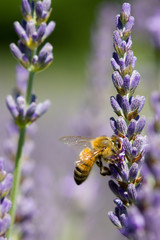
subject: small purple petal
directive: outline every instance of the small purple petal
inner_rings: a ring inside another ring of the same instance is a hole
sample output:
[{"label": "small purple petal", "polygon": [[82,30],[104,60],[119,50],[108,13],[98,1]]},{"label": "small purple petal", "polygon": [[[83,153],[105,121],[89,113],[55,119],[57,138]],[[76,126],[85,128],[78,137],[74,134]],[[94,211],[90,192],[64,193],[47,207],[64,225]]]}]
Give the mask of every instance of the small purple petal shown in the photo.
[{"label": "small purple petal", "polygon": [[11,218],[9,214],[7,214],[2,218],[4,219],[0,219],[0,235],[3,236],[7,231],[9,227],[11,220]]},{"label": "small purple petal", "polygon": [[123,85],[123,89],[126,91],[128,91],[130,87],[130,75],[126,74],[128,75],[125,75]]},{"label": "small purple petal", "polygon": [[119,71],[120,69],[120,67],[114,58],[111,58],[111,64],[114,71]]},{"label": "small purple petal", "polygon": [[43,3],[41,1],[37,1],[36,6],[36,15],[38,18],[42,18],[43,8]]},{"label": "small purple petal", "polygon": [[125,64],[127,68],[129,66],[132,65],[133,59],[133,55],[134,57],[133,53],[134,52],[130,50],[129,52],[128,50],[128,52],[125,59]]},{"label": "small purple petal", "polygon": [[110,117],[110,123],[111,127],[116,135],[118,134],[117,128],[117,124],[116,120],[112,117],[111,119]]},{"label": "small purple petal", "polygon": [[113,72],[112,76],[112,80],[115,87],[118,88],[116,87],[121,88],[123,84],[123,80],[121,76],[118,71],[114,71],[116,72]]},{"label": "small purple petal", "polygon": [[32,36],[36,31],[35,25],[33,21],[28,21],[26,25],[26,32],[28,36]]},{"label": "small purple petal", "polygon": [[30,120],[34,113],[35,113],[36,107],[36,103],[32,102],[29,106],[26,112],[26,117],[25,115],[26,119],[26,120]]},{"label": "small purple petal", "polygon": [[110,98],[110,102],[112,107],[113,108],[115,113],[119,116],[120,116],[122,112],[120,107],[118,103],[115,98],[116,97],[111,96]]},{"label": "small purple petal", "polygon": [[46,23],[41,23],[41,24],[38,29],[37,32],[37,41],[40,41],[41,39],[44,35],[45,34],[46,36]]},{"label": "small purple petal", "polygon": [[129,107],[129,102],[127,96],[124,96],[122,99],[122,106],[121,106],[126,117],[128,115],[130,106]]},{"label": "small purple petal", "polygon": [[56,24],[54,21],[52,21],[47,25],[45,33],[45,38],[46,38],[54,31]]},{"label": "small purple petal", "polygon": [[132,148],[131,144],[128,139],[129,138],[124,138],[123,141],[123,145],[127,154],[127,155],[131,157],[132,155]]},{"label": "small purple petal", "polygon": [[14,21],[14,27],[17,34],[22,40],[22,41],[27,42],[29,39],[24,29],[17,20],[15,23]]},{"label": "small purple petal", "polygon": [[131,76],[131,83],[130,92],[133,96],[133,94],[138,85],[140,80],[140,76],[139,72],[138,72],[135,70],[134,70]]},{"label": "small purple petal", "polygon": [[128,3],[123,3],[122,7],[121,14],[123,17],[124,19],[125,17],[125,21],[129,21],[128,20],[130,16],[131,10],[131,5]]},{"label": "small purple petal", "polygon": [[121,228],[122,227],[120,222],[117,216],[111,211],[107,213],[109,214],[108,215],[111,221],[117,228]]},{"label": "small purple petal", "polygon": [[111,179],[108,183],[111,190],[118,198],[119,196],[119,188],[117,184],[112,180]]},{"label": "small purple petal", "polygon": [[131,183],[134,179],[135,181],[135,179],[137,176],[139,168],[138,169],[138,164],[137,163],[133,163],[130,169],[129,174],[129,180]]},{"label": "small purple petal", "polygon": [[43,9],[44,11],[48,11],[51,5],[51,0],[43,0],[42,5],[43,3]]},{"label": "small purple petal", "polygon": [[10,49],[15,58],[20,61],[22,59],[23,55],[20,49],[13,43],[11,44],[10,45]]},{"label": "small purple petal", "polygon": [[42,64],[44,63],[48,55],[52,52],[53,48],[51,44],[50,43],[46,43],[40,51],[38,56],[39,58],[39,63]]},{"label": "small purple petal", "polygon": [[16,104],[12,96],[10,94],[8,97],[7,95],[6,103],[9,110],[14,118],[16,118],[18,115],[19,114],[17,109]]},{"label": "small purple petal", "polygon": [[135,132],[136,134],[140,134],[142,131],[145,125],[146,121],[146,120],[145,116],[142,116],[142,117],[138,119],[136,126]]},{"label": "small purple petal", "polygon": [[127,132],[127,126],[125,121],[123,117],[118,117],[117,122],[117,128],[120,133],[125,136]]},{"label": "small purple petal", "polygon": [[127,132],[127,136],[130,140],[132,138],[135,132],[136,126],[136,120],[132,119],[129,124],[128,127]]},{"label": "small purple petal", "polygon": [[49,102],[51,101],[47,100],[42,103],[39,103],[36,108],[35,112],[35,116],[39,117],[45,113],[49,108],[51,103]]},{"label": "small purple petal", "polygon": [[29,3],[28,0],[22,0],[22,8],[23,16],[26,16],[31,14],[31,8]]}]

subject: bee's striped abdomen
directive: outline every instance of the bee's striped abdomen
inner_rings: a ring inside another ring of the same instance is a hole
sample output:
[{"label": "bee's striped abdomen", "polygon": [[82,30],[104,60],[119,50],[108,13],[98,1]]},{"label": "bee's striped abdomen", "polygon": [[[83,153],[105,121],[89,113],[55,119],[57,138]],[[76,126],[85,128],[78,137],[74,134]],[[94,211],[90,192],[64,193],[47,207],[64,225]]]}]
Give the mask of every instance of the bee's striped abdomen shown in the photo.
[{"label": "bee's striped abdomen", "polygon": [[90,148],[86,148],[80,153],[79,158],[80,159],[76,162],[76,166],[74,172],[74,176],[75,182],[79,185],[86,180],[90,172],[92,167],[95,162],[95,157],[94,157]]}]

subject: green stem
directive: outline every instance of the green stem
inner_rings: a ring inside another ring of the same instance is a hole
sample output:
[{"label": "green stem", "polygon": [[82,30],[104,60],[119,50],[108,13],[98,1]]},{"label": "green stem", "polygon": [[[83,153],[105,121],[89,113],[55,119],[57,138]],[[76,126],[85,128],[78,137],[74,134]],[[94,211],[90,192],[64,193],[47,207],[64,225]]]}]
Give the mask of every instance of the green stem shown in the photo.
[{"label": "green stem", "polygon": [[[11,220],[10,228],[9,229],[6,235],[8,240],[11,236],[13,226],[15,218],[17,197],[19,189],[21,173],[21,167],[22,153],[25,140],[26,127],[22,127],[24,128],[20,128],[19,133],[19,137],[17,150],[16,154],[14,171],[13,178],[13,183],[11,193],[11,198],[12,206],[10,210]],[[30,71],[32,72],[29,72],[29,76],[27,88],[26,95],[26,101],[27,105],[29,105],[31,100],[33,83],[34,76],[34,72]]]},{"label": "green stem", "polygon": [[26,128],[21,128],[20,131],[19,135],[18,146],[16,155],[15,166],[14,170],[13,183],[11,193],[11,198],[12,206],[10,212],[11,218],[11,222],[10,227],[7,233],[7,239],[9,239],[11,234],[15,217],[16,208],[16,204],[17,196],[19,188],[20,181],[21,169],[21,159],[24,142],[25,136]]},{"label": "green stem", "polygon": [[26,98],[26,102],[29,106],[31,100],[32,90],[34,75],[35,73],[31,71],[29,73],[28,86],[27,87]]}]

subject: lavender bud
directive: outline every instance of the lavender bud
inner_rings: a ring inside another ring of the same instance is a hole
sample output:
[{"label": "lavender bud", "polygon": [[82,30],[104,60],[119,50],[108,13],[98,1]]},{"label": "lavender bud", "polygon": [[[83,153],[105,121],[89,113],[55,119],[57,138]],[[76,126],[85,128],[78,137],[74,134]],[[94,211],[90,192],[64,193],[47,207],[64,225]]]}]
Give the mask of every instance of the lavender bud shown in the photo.
[{"label": "lavender bud", "polygon": [[46,39],[53,31],[56,25],[54,21],[52,21],[46,26],[45,37]]},{"label": "lavender bud", "polygon": [[111,179],[108,183],[111,190],[118,198],[119,196],[119,188],[117,184],[112,180]]},{"label": "lavender bud", "polygon": [[35,112],[36,108],[36,103],[34,102],[32,102],[29,106],[26,112],[26,116],[25,117],[27,121],[30,120]]},{"label": "lavender bud", "polygon": [[22,0],[22,13],[25,18],[27,15],[31,15],[31,8],[29,3],[28,0]]},{"label": "lavender bud", "polygon": [[42,1],[44,11],[48,11],[51,5],[51,0],[43,0],[43,3]]},{"label": "lavender bud", "polygon": [[129,138],[124,138],[123,141],[123,145],[128,156],[131,157],[132,157],[132,148],[131,144],[128,139]]},{"label": "lavender bud", "polygon": [[122,181],[122,179],[119,173],[119,170],[116,165],[112,164],[109,164],[109,168],[113,177],[118,181]]},{"label": "lavender bud", "polygon": [[[115,48],[119,48],[120,48],[122,41],[122,40],[118,31],[119,30],[115,30],[113,34],[113,41]],[[116,50],[118,49],[114,49]]]},{"label": "lavender bud", "polygon": [[130,20],[126,23],[125,28],[124,35],[124,39],[127,40],[131,33],[131,31],[134,25],[134,17],[131,16],[129,19]]},{"label": "lavender bud", "polygon": [[34,22],[32,21],[28,21],[26,25],[26,32],[28,36],[32,36],[36,31]]},{"label": "lavender bud", "polygon": [[9,191],[10,191],[12,186],[13,178],[12,174],[7,174],[6,178],[0,183],[0,189],[1,197],[6,197],[4,196],[8,195]]},{"label": "lavender bud", "polygon": [[132,183],[128,185],[128,196],[130,201],[134,203],[136,202],[137,194],[137,190],[136,192],[135,185]]},{"label": "lavender bud", "polygon": [[128,20],[130,16],[131,8],[130,4],[128,3],[123,3],[120,17],[121,17],[121,20],[124,25]]},{"label": "lavender bud", "polygon": [[21,60],[23,56],[23,55],[19,48],[13,43],[11,44],[10,45],[10,49],[14,57],[19,61],[21,61]]},{"label": "lavender bud", "polygon": [[51,104],[49,100],[44,101],[43,103],[39,103],[36,108],[34,117],[36,117],[36,118],[41,116],[49,109],[50,105]]},{"label": "lavender bud", "polygon": [[127,184],[128,180],[129,169],[127,164],[124,160],[121,164],[120,162],[119,171],[121,176],[123,180],[123,182],[126,182]]},{"label": "lavender bud", "polygon": [[35,68],[38,62],[38,56],[36,55],[34,55],[32,59],[33,66],[34,64],[35,66]]},{"label": "lavender bud", "polygon": [[143,117],[139,118],[137,122],[135,131],[136,135],[140,134],[142,131],[145,125],[146,121],[146,120],[145,116],[141,116]]},{"label": "lavender bud", "polygon": [[108,215],[111,221],[117,228],[121,228],[122,227],[120,222],[117,216],[111,211],[107,213],[109,214]]},{"label": "lavender bud", "polygon": [[122,226],[126,228],[127,230],[128,224],[128,219],[127,215],[123,213],[124,214],[121,214],[119,218]]},{"label": "lavender bud", "polygon": [[137,163],[133,163],[130,169],[129,174],[129,180],[131,183],[134,179],[135,181],[135,179],[137,176],[139,168]]},{"label": "lavender bud", "polygon": [[129,112],[129,107],[130,109],[129,102],[127,96],[124,96],[122,99],[122,106],[121,106],[123,110],[125,117],[127,117]]},{"label": "lavender bud", "polygon": [[6,198],[5,197],[1,203],[0,208],[0,217],[2,218],[6,212],[7,213],[8,213],[11,207],[11,205],[12,205],[10,200]]},{"label": "lavender bud", "polygon": [[127,131],[127,136],[130,140],[132,138],[135,132],[136,124],[136,120],[132,119],[129,124]]},{"label": "lavender bud", "polygon": [[146,138],[140,135],[138,135],[133,143],[133,147],[137,148],[138,153],[141,153],[142,150],[144,145],[146,142]]},{"label": "lavender bud", "polygon": [[115,22],[117,29],[121,29],[122,31],[123,28],[122,23],[120,19],[120,15],[118,14],[116,17],[116,21]]},{"label": "lavender bud", "polygon": [[120,67],[114,58],[111,58],[111,64],[114,71],[119,71],[120,69]]},{"label": "lavender bud", "polygon": [[130,75],[126,74],[128,75],[125,75],[124,79],[123,86],[122,86],[125,92],[127,93],[128,89],[129,91],[130,85]]},{"label": "lavender bud", "polygon": [[140,75],[138,71],[134,70],[131,76],[131,80],[130,93],[132,96],[134,94],[135,90],[137,87],[139,83],[140,79]]},{"label": "lavender bud", "polygon": [[113,117],[111,118],[110,119],[110,123],[111,127],[116,135],[118,135],[117,126],[117,122],[116,121]]},{"label": "lavender bud", "polygon": [[110,97],[110,101],[112,108],[113,108],[115,113],[119,116],[123,115],[122,114],[121,108],[120,107],[118,103],[114,97],[112,96]]},{"label": "lavender bud", "polygon": [[39,63],[42,64],[43,64],[49,54],[52,52],[53,48],[51,44],[50,43],[46,43],[40,51],[38,56],[39,58]]},{"label": "lavender bud", "polygon": [[127,126],[125,121],[123,117],[118,117],[117,122],[117,128],[120,133],[125,136],[127,132]]},{"label": "lavender bud", "polygon": [[118,71],[114,71],[116,72],[113,72],[112,76],[112,80],[115,87],[117,88],[121,88],[123,84],[123,80]]},{"label": "lavender bud", "polygon": [[132,97],[131,99],[131,103],[130,108],[131,106],[131,111],[134,111],[139,109],[141,103],[139,97],[140,97],[139,95],[137,99],[137,95],[136,98]]},{"label": "lavender bud", "polygon": [[115,200],[114,198],[114,202],[117,206],[120,211],[126,213],[126,209],[123,204],[123,203],[120,199],[116,198]]},{"label": "lavender bud", "polygon": [[122,201],[129,202],[128,193],[121,187],[120,186],[119,191],[120,199],[122,199]]},{"label": "lavender bud", "polygon": [[7,214],[1,219],[0,224],[0,236],[3,236],[5,234],[9,227],[11,220],[11,218],[9,214]]},{"label": "lavender bud", "polygon": [[37,18],[42,18],[43,8],[43,3],[41,1],[37,1],[36,4],[36,14]]},{"label": "lavender bud", "polygon": [[25,98],[21,96],[20,95],[17,99],[17,107],[19,114],[20,118],[23,118],[24,117],[24,113],[26,104]]},{"label": "lavender bud", "polygon": [[133,158],[136,157],[138,152],[137,153],[137,149],[138,148],[134,147],[132,149],[132,154]]},{"label": "lavender bud", "polygon": [[40,41],[41,39],[44,35],[45,34],[46,36],[45,32],[46,34],[46,23],[41,23],[41,24],[38,29],[37,32],[37,39],[35,40]]},{"label": "lavender bud", "polygon": [[134,51],[129,50],[131,51],[128,51],[127,56],[126,54],[125,63],[126,67],[130,66],[131,65],[133,61],[133,55],[134,57],[133,52]]},{"label": "lavender bud", "polygon": [[18,115],[19,114],[17,108],[16,109],[16,104],[12,96],[10,94],[8,97],[7,95],[6,103],[9,110],[13,117],[14,118],[16,118]]},{"label": "lavender bud", "polygon": [[19,36],[23,43],[25,43],[29,41],[29,39],[24,29],[17,20],[15,23],[14,21],[14,27],[17,34]]}]

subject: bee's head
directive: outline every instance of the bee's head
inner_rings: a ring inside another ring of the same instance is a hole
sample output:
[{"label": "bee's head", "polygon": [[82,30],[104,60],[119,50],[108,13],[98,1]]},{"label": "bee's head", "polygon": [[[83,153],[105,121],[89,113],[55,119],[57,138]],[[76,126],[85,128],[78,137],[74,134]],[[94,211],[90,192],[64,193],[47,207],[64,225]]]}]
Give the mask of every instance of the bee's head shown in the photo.
[{"label": "bee's head", "polygon": [[118,136],[112,136],[112,138],[114,145],[118,150],[119,151],[123,150],[122,149],[122,143]]}]

